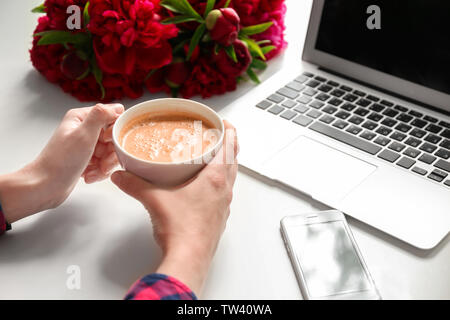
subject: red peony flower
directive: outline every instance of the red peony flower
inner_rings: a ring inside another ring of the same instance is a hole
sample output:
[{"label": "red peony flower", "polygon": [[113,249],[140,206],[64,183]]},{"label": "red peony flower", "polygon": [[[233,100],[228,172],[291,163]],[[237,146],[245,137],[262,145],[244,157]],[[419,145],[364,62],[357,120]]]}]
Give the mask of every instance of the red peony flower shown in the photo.
[{"label": "red peony flower", "polygon": [[[237,77],[247,70],[252,60],[252,56],[244,43],[237,39],[240,28],[272,21],[273,25],[263,33],[250,36],[255,40],[269,40],[277,48],[265,56],[269,59],[274,57],[286,47],[284,36],[284,18],[286,7],[283,0],[231,0],[229,8],[224,8],[226,0],[217,0],[213,9],[207,18],[207,27],[213,43],[202,38],[188,62],[173,60],[172,52],[177,46],[176,56],[186,55],[189,48],[189,40],[200,23],[193,21],[176,25],[165,25],[160,22],[168,17],[173,17],[179,14],[162,7],[159,0],[90,0],[89,13],[90,21],[87,27],[73,33],[91,33],[82,42],[47,45],[37,45],[41,37],[34,37],[30,55],[33,66],[51,82],[57,84],[66,92],[83,101],[101,101],[106,102],[127,97],[135,99],[142,95],[144,84],[151,93],[163,91],[169,93],[176,88],[186,98],[201,94],[205,98],[236,89]],[[72,5],[78,5],[82,11],[89,0],[44,0],[46,17],[41,17],[35,32],[58,30],[67,31],[67,8]],[[226,46],[234,45],[238,63],[234,62],[222,48],[217,56],[213,52],[214,42]],[[191,5],[200,15],[204,16],[207,0],[188,0]],[[102,84],[98,83],[91,71],[96,67],[95,62],[100,69],[102,76]],[[177,39],[179,29],[183,31]]]},{"label": "red peony flower", "polygon": [[189,77],[180,89],[180,92],[184,98],[190,98],[196,95],[200,95],[204,98],[208,98],[214,95],[218,95],[226,93],[226,92],[235,90],[237,85],[236,78],[232,77],[228,77],[217,70],[209,57],[201,57],[193,68]]},{"label": "red peony flower", "polygon": [[170,89],[166,83],[165,80],[166,67],[159,69],[148,77],[148,78],[145,82],[145,84],[147,88],[150,93],[155,93],[164,91],[169,93]]},{"label": "red peony flower", "polygon": [[49,25],[51,29],[60,30],[67,30],[67,20],[69,16],[67,13],[67,8],[72,5],[76,5],[80,7],[81,13],[88,1],[89,0],[45,0],[44,4],[47,15],[49,18]]},{"label": "red peony flower", "polygon": [[172,59],[172,49],[167,40],[176,37],[178,33],[177,27],[173,25],[164,25],[160,23],[161,18],[159,0],[132,0],[114,1],[92,0],[89,8],[90,18],[89,29],[94,36],[94,48],[98,64],[102,70],[110,73],[126,75],[131,75],[137,68],[148,72],[152,69],[160,68],[170,63]]},{"label": "red peony flower", "polygon": [[242,0],[238,1],[232,1],[230,6],[234,8],[241,18],[241,24],[244,26],[256,25],[270,21],[274,23],[270,28],[263,33],[252,36],[252,38],[258,41],[261,40],[270,40],[270,45],[275,46],[275,49],[270,52],[266,55],[267,60],[270,60],[279,54],[287,47],[287,43],[284,38],[285,25],[284,20],[286,12],[286,6],[284,0]]},{"label": "red peony flower", "polygon": [[165,81],[167,85],[171,88],[178,88],[186,81],[189,76],[191,70],[189,64],[182,59],[175,59],[172,63],[166,67],[166,72]]},{"label": "red peony flower", "polygon": [[79,78],[86,74],[89,70],[89,64],[87,60],[82,60],[75,50],[73,50],[63,56],[61,63],[61,70],[64,75],[69,79],[73,79],[74,80]]},{"label": "red peony flower", "polygon": [[213,10],[209,13],[206,19],[206,26],[210,33],[211,39],[224,46],[229,46],[235,42],[238,36],[240,28],[240,19],[238,15],[234,9],[230,8],[222,8]]},{"label": "red peony flower", "polygon": [[[38,46],[37,43],[40,37],[34,37],[33,42],[33,46],[30,52],[30,56],[33,66],[47,78],[47,80],[54,83],[59,81],[63,76],[61,71],[59,67],[61,63],[63,57],[66,52],[65,48],[60,44],[45,46]],[[35,33],[41,32],[45,31],[50,30],[50,21],[47,16],[39,17],[38,24],[35,30]]]},{"label": "red peony flower", "polygon": [[[57,83],[64,91],[74,96],[81,101],[99,101],[102,94],[99,86],[92,74],[81,80],[75,80],[71,77],[67,77],[62,71],[61,65],[68,52],[63,45],[56,45],[38,46],[37,43],[41,37],[35,37],[33,40],[33,46],[29,53],[34,67],[45,76],[47,80],[53,83]],[[119,75],[112,75],[105,73],[103,75],[103,85],[106,91],[106,95],[102,101],[105,102],[121,99],[126,96],[132,99],[136,99],[142,95],[142,80],[136,76],[137,80],[123,77]],[[48,16],[42,16],[39,20],[35,33],[51,30],[50,23]]]},{"label": "red peony flower", "polygon": [[[196,46],[191,56],[190,61],[190,62],[194,62],[198,59],[200,52],[199,46]],[[183,47],[184,52],[187,57],[189,50],[189,44],[185,44]]]},{"label": "red peony flower", "polygon": [[228,55],[225,50],[221,50],[216,57],[215,61],[218,68],[223,73],[227,76],[232,77],[237,77],[241,75],[247,70],[250,65],[252,58],[250,53],[245,43],[237,39],[233,45],[236,55],[237,59],[237,63],[232,60]]},{"label": "red peony flower", "polygon": [[253,14],[258,10],[259,6],[261,0],[242,0],[238,1],[233,1],[232,5],[239,14],[244,17],[249,16]]}]

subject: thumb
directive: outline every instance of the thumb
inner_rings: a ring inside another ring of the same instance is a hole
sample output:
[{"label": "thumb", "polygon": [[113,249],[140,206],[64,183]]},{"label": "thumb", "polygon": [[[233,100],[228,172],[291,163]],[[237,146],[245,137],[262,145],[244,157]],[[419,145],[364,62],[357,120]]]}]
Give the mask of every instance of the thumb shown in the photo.
[{"label": "thumb", "polygon": [[114,123],[115,121],[124,110],[123,105],[119,104],[114,104],[108,105],[98,104],[91,108],[91,109],[83,122],[84,129],[94,136],[98,136],[101,129],[106,128],[110,125]]},{"label": "thumb", "polygon": [[117,171],[112,174],[111,179],[114,184],[119,187],[122,191],[141,202],[148,201],[147,197],[149,193],[156,188],[153,185],[145,180],[129,172],[125,171]]}]

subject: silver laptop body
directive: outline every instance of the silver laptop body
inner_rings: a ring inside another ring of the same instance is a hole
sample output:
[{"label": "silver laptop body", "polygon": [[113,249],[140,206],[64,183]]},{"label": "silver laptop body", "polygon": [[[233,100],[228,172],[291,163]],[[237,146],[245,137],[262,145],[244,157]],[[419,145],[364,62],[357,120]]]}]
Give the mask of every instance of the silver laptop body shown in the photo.
[{"label": "silver laptop body", "polygon": [[[437,58],[419,62],[417,69],[424,67],[426,72],[416,72],[411,62],[413,58],[396,61],[402,48],[428,45],[420,42],[420,34],[416,43],[392,44],[394,48],[385,46],[382,51],[367,52],[372,43],[364,44],[363,36],[374,37],[371,41],[390,42],[382,38],[386,33],[370,34],[391,27],[389,16],[397,10],[392,0],[385,0],[386,7],[381,5],[381,29],[370,29],[353,32],[358,19],[348,19],[348,13],[363,16],[361,28],[368,28],[365,17],[370,17],[366,10],[370,2],[359,0],[315,0],[313,6],[301,63],[275,75],[243,97],[223,110],[222,115],[236,126],[241,144],[240,164],[254,171],[301,192],[420,249],[433,249],[450,231],[450,185],[448,133],[450,120],[450,74],[443,73],[450,65],[450,52],[446,58],[441,55],[449,48],[450,31],[446,28],[447,41]],[[416,9],[427,2],[423,0],[403,11],[406,16],[426,12]],[[394,60],[383,60],[384,51],[390,53]],[[443,58],[442,68],[426,67],[440,62]],[[444,25],[450,20],[450,10],[447,10]],[[415,29],[416,25],[408,27],[408,33]],[[359,45],[366,46],[363,50],[358,50]],[[354,42],[344,37],[355,37]],[[342,42],[351,44],[342,48]],[[419,16],[415,23],[421,23]]]}]

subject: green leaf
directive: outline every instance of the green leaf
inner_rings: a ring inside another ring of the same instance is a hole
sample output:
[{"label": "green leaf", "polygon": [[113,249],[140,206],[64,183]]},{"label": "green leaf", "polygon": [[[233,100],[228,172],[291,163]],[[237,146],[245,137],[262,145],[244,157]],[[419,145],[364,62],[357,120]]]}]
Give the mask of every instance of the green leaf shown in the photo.
[{"label": "green leaf", "polygon": [[248,80],[244,78],[245,77],[239,76],[236,78],[236,80],[238,84],[243,81],[244,81],[244,82]]},{"label": "green leaf", "polygon": [[31,12],[34,13],[43,13],[47,12],[45,10],[45,6],[46,5],[42,4],[38,6],[34,8],[33,8]]},{"label": "green leaf", "polygon": [[144,82],[146,81],[154,74],[159,70],[157,69],[152,69],[147,75],[144,80]]},{"label": "green leaf", "polygon": [[165,25],[172,24],[176,24],[188,22],[193,21],[197,21],[197,19],[193,17],[184,15],[180,15],[170,18],[168,18],[162,21],[161,23]]},{"label": "green leaf", "polygon": [[198,26],[191,40],[187,57],[188,62],[189,61],[195,49],[203,35],[206,29],[206,25],[204,24],[202,24]]},{"label": "green leaf", "polygon": [[227,54],[230,58],[231,60],[232,58],[233,62],[238,63],[238,62],[235,50],[233,45],[229,45],[231,46],[225,47],[225,50]]},{"label": "green leaf", "polygon": [[247,74],[251,80],[258,84],[260,84],[260,81],[258,77],[254,71],[250,68],[247,70]]},{"label": "green leaf", "polygon": [[208,42],[212,41],[210,34],[211,33],[206,32],[208,33],[205,33],[201,41],[204,42]]},{"label": "green leaf", "polygon": [[89,41],[89,35],[82,33],[73,33],[66,31],[50,30],[52,31],[46,31],[34,34],[34,36],[39,36],[42,38],[38,41],[38,45],[64,44],[70,43],[73,44],[80,44],[84,42]]},{"label": "green leaf", "polygon": [[221,48],[219,44],[217,42],[214,47],[214,51],[215,55],[219,55],[218,54]]},{"label": "green leaf", "polygon": [[160,4],[167,9],[176,13],[178,13],[195,18],[196,21],[200,22],[204,22],[203,18],[194,10],[187,0],[163,0]]},{"label": "green leaf", "polygon": [[255,54],[265,61],[266,60],[265,56],[260,47],[255,41],[249,38],[244,38],[243,41],[247,44],[250,51],[250,52]]},{"label": "green leaf", "polygon": [[85,6],[84,10],[83,11],[83,17],[84,27],[88,27],[86,26],[88,25],[90,21],[89,8],[90,2],[88,1]]},{"label": "green leaf", "polygon": [[262,51],[264,55],[266,55],[273,50],[277,48],[274,46],[264,46],[266,47],[262,47],[261,50]]},{"label": "green leaf", "polygon": [[253,59],[253,60],[250,66],[252,68],[260,70],[263,70],[267,68],[267,63],[258,59]]},{"label": "green leaf", "polygon": [[103,73],[101,69],[99,68],[95,59],[95,57],[94,56],[91,60],[91,62],[92,72],[94,76],[96,81],[100,88],[102,96],[101,95],[101,99],[102,101],[105,97],[105,93],[106,95],[105,89],[102,83],[103,79]]},{"label": "green leaf", "polygon": [[77,50],[76,53],[79,58],[84,61],[87,61],[88,60],[88,56],[85,52],[81,50]]},{"label": "green leaf", "polygon": [[183,14],[184,12],[183,8],[179,8],[177,5],[173,5],[168,3],[166,3],[170,1],[163,1],[159,4],[163,7],[175,13],[179,13]]},{"label": "green leaf", "polygon": [[189,39],[184,39],[186,40],[181,41],[178,43],[176,45],[173,49],[172,54],[174,55],[178,53],[178,51],[182,50],[183,49],[185,44],[189,42]]},{"label": "green leaf", "polygon": [[257,43],[260,47],[262,45],[271,43],[271,41],[269,40],[260,40],[262,41],[257,41]]},{"label": "green leaf", "polygon": [[252,26],[245,27],[241,29],[241,33],[248,36],[257,34],[262,33],[269,29],[273,24],[273,22],[266,22],[268,23],[264,23]]},{"label": "green leaf", "polygon": [[90,73],[91,72],[90,68],[87,68],[85,72],[80,76],[77,78],[75,79],[78,80],[82,80],[87,77]]},{"label": "green leaf", "polygon": [[227,0],[226,4],[225,4],[224,8],[228,8],[231,2],[231,0]]},{"label": "green leaf", "polygon": [[213,9],[215,5],[216,1],[217,0],[208,0],[207,3],[204,16],[205,18],[205,20],[208,15]]},{"label": "green leaf", "polygon": [[204,21],[202,17],[195,11],[188,1],[189,0],[173,0],[175,1],[179,1],[184,6],[191,16],[196,17],[198,21],[204,22],[202,21]]}]

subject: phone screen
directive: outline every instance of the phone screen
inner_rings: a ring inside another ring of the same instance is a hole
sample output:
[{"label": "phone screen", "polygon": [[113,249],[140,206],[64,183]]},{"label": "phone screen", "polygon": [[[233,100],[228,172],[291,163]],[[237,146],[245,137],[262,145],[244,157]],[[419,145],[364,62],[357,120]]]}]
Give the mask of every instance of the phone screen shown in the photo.
[{"label": "phone screen", "polygon": [[367,290],[373,287],[362,264],[342,221],[332,221],[328,222],[311,224],[292,227],[290,234],[291,242],[302,271],[309,295],[316,298],[321,297],[354,292]]}]

